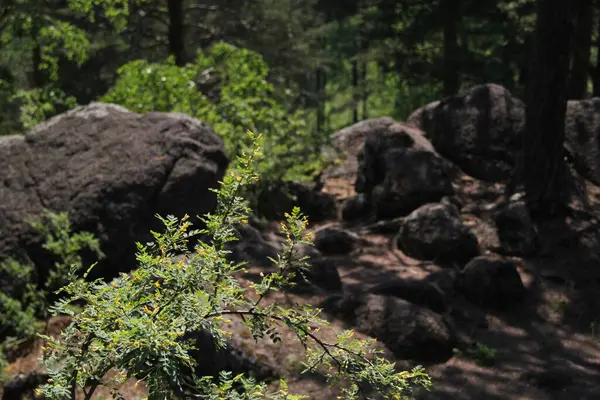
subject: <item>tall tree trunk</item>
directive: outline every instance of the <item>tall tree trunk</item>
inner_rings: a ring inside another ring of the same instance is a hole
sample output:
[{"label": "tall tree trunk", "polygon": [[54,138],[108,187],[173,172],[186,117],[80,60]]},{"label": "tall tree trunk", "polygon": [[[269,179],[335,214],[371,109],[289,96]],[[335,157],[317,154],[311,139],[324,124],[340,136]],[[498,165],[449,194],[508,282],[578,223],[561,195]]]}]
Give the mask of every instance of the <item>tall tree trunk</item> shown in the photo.
[{"label": "tall tree trunk", "polygon": [[184,7],[183,0],[167,0],[169,21],[168,30],[169,52],[173,57],[174,55],[176,65],[181,66],[185,65],[187,58],[185,48],[184,23]]},{"label": "tall tree trunk", "polygon": [[368,119],[368,96],[369,98],[367,78],[368,72],[368,64],[366,61],[362,63],[362,74],[361,78],[362,92],[362,119]]},{"label": "tall tree trunk", "polygon": [[460,0],[444,0],[444,12],[447,18],[444,18],[443,35],[443,92],[445,96],[456,94],[459,90],[460,86],[459,77],[459,48],[457,27],[459,16],[457,8]]},{"label": "tall tree trunk", "polygon": [[30,82],[31,86],[35,88],[39,88],[43,87],[46,81],[44,72],[41,67],[42,59],[42,48],[39,42],[40,22],[38,16],[34,16],[32,21],[31,34],[32,47],[31,52],[32,69]]},{"label": "tall tree trunk", "polygon": [[573,30],[572,5],[568,0],[538,0],[536,31],[529,87],[527,91],[526,130],[513,185],[523,184],[525,191],[527,205],[533,220],[538,223],[561,214],[568,199],[568,171],[564,159],[565,115],[568,90],[569,64],[570,49]]},{"label": "tall tree trunk", "polygon": [[317,131],[320,132],[324,130],[325,120],[325,96],[326,76],[325,71],[322,67],[318,67],[315,72],[316,83],[317,119]]},{"label": "tall tree trunk", "polygon": [[569,86],[569,98],[574,99],[580,99],[584,98],[587,92],[587,88],[590,64],[590,57],[592,41],[593,19],[594,12],[593,5],[593,0],[576,0],[573,2],[576,9],[575,22],[575,26],[573,35],[572,58],[572,63]]},{"label": "tall tree trunk", "polygon": [[352,123],[357,123],[359,119],[358,106],[359,108],[359,98],[358,94],[359,88],[359,81],[358,83],[359,78],[358,63],[357,57],[354,57],[351,62],[352,76],[352,102],[353,114]]},{"label": "tall tree trunk", "polygon": [[[595,44],[597,49],[598,49],[596,59],[596,63],[594,67],[592,72],[593,88],[593,97],[600,97],[600,37],[598,37]],[[600,26],[600,13],[597,13],[597,22]]]}]

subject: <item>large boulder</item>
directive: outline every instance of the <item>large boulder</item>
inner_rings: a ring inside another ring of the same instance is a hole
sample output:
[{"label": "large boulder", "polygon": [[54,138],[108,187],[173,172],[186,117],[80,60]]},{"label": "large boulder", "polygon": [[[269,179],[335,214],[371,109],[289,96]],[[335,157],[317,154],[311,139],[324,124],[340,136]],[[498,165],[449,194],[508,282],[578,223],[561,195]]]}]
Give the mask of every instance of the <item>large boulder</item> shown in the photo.
[{"label": "large boulder", "polygon": [[321,178],[324,181],[331,179],[344,179],[353,183],[356,179],[358,168],[358,155],[362,151],[366,138],[372,135],[387,131],[390,126],[395,122],[391,117],[382,117],[380,118],[364,120],[343,129],[332,135],[331,140],[334,149],[341,157],[341,163],[328,168],[323,174]]},{"label": "large boulder", "polygon": [[494,218],[499,242],[500,250],[503,254],[519,256],[530,256],[534,254],[537,248],[536,243],[536,232],[528,210],[524,200],[518,200],[516,201],[511,201],[496,212]]},{"label": "large boulder", "polygon": [[381,283],[371,288],[370,292],[377,294],[397,297],[418,305],[426,307],[438,313],[443,313],[447,308],[447,301],[446,296],[442,290],[435,284],[425,280],[403,279],[392,279]]},{"label": "large boulder", "polygon": [[456,95],[441,99],[438,104],[432,104],[416,111],[409,119],[411,123],[421,128],[439,153],[459,166],[465,173],[479,179],[496,182],[507,180],[512,172],[520,145],[520,139],[525,127],[525,107],[522,101],[514,97],[507,89],[495,84],[485,84],[475,86]]},{"label": "large boulder", "polygon": [[582,176],[600,186],[600,98],[592,98],[583,100],[572,100],[567,103],[567,107],[565,125],[565,140],[566,146],[573,158],[573,162],[576,169]]},{"label": "large boulder", "polygon": [[99,237],[102,248],[107,257],[98,272],[108,276],[134,267],[135,242],[151,240],[149,229],[161,228],[154,214],[181,216],[188,213],[193,217],[210,211],[215,207],[216,195],[208,189],[216,188],[228,164],[222,140],[204,123],[181,114],[151,113],[140,115],[111,104],[93,103],[67,112],[38,125],[24,135],[17,135],[0,138],[0,258],[11,256],[33,262],[43,270],[52,264],[40,247],[40,238],[29,226],[27,222],[40,216],[43,208],[68,212],[73,228],[91,231]]},{"label": "large boulder", "polygon": [[262,187],[265,187],[260,193],[256,210],[258,214],[270,220],[285,220],[285,213],[290,213],[295,206],[299,207],[304,215],[306,215],[311,222],[319,222],[324,220],[337,218],[338,212],[334,196],[323,192],[318,189],[315,184],[306,182],[286,181],[288,182],[272,182]]},{"label": "large boulder", "polygon": [[438,201],[444,197],[454,193],[451,181],[454,171],[449,162],[438,155],[430,143],[419,130],[405,124],[394,124],[386,131],[370,136],[366,139],[363,151],[360,156],[360,162],[359,171],[355,185],[357,192],[364,193],[370,198],[373,210],[377,218],[382,219],[393,218],[406,215],[423,204]]},{"label": "large boulder", "polygon": [[514,263],[508,260],[501,259],[488,256],[481,256],[470,261],[465,267],[461,274],[458,287],[468,300],[478,305],[499,309],[504,309],[518,304],[524,297],[526,290],[516,267]]},{"label": "large boulder", "polygon": [[409,359],[421,362],[440,362],[448,360],[451,356],[456,343],[455,335],[451,327],[442,316],[428,309],[395,297],[370,294],[350,294],[346,295],[332,295],[319,306],[328,314],[343,321],[357,330],[378,339],[394,353],[396,357],[403,359]]},{"label": "large boulder", "polygon": [[403,222],[397,237],[397,246],[407,255],[417,259],[434,261],[444,264],[451,264],[458,263],[463,265],[473,258],[479,255],[479,248],[477,239],[471,230],[463,224],[458,209],[450,203],[440,204],[435,203],[422,206],[406,217]]}]

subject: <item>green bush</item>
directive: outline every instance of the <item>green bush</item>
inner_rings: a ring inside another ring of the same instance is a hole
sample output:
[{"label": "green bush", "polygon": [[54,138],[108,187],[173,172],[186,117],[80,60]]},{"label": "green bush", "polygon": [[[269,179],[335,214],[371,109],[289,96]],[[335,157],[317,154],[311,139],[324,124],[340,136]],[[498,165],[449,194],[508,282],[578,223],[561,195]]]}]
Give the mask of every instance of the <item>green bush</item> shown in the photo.
[{"label": "green bush", "polygon": [[17,343],[29,339],[41,328],[43,319],[47,318],[49,306],[56,290],[67,284],[81,268],[83,264],[80,254],[82,250],[92,250],[97,257],[103,257],[98,241],[91,233],[85,232],[73,233],[66,213],[55,213],[45,209],[41,219],[30,223],[45,239],[44,247],[49,257],[53,257],[56,261],[53,269],[49,270],[45,280],[40,283],[34,267],[29,264],[24,264],[12,259],[8,259],[0,263],[0,275],[9,285],[8,290],[0,291],[0,354],[4,354]]},{"label": "green bush", "polygon": [[306,126],[303,113],[290,111],[281,100],[286,94],[277,93],[273,85],[267,81],[269,69],[262,57],[257,53],[228,44],[222,43],[212,46],[208,52],[199,52],[194,62],[182,67],[176,66],[172,57],[160,63],[150,63],[145,60],[136,60],[123,65],[118,71],[118,78],[115,84],[100,100],[121,105],[133,111],[143,113],[153,111],[186,113],[209,124],[223,137],[230,155],[235,158],[243,150],[248,150],[251,144],[247,139],[246,130],[259,131],[264,133],[264,152],[266,156],[259,165],[260,174],[269,180],[293,179],[304,178],[319,168],[321,160],[319,148],[325,138],[316,137]]},{"label": "green bush", "polygon": [[[165,228],[164,233],[152,232],[155,241],[146,245],[138,244],[138,268],[110,283],[99,280],[88,282],[83,278],[73,280],[61,290],[66,296],[52,308],[54,313],[71,315],[73,321],[58,339],[46,337],[45,365],[52,379],[38,391],[51,400],[75,399],[76,390],[84,390],[84,399],[90,399],[100,385],[111,387],[115,398],[120,398],[117,387],[127,379],[133,378],[145,381],[149,389],[149,399],[197,398],[218,399],[297,399],[302,397],[288,394],[284,382],[276,393],[267,393],[267,386],[243,375],[233,376],[224,370],[218,378],[194,376],[194,367],[199,361],[189,355],[195,344],[188,338],[199,332],[208,332],[219,347],[226,347],[229,334],[224,325],[228,316],[241,316],[245,326],[254,338],[267,338],[275,342],[281,341],[280,330],[283,326],[292,329],[308,350],[303,371],[326,373],[331,383],[343,383],[344,398],[356,398],[363,384],[367,383],[388,399],[399,399],[415,385],[429,386],[429,378],[419,367],[409,372],[397,372],[395,366],[371,348],[372,341],[357,340],[351,331],[341,332],[333,344],[319,339],[318,329],[327,323],[318,317],[319,311],[305,304],[287,308],[276,303],[264,304],[264,298],[269,292],[282,289],[292,282],[296,273],[307,265],[305,259],[298,259],[292,249],[297,243],[310,243],[310,236],[306,233],[307,221],[296,207],[282,224],[282,231],[287,240],[282,253],[274,262],[277,271],[262,276],[262,280],[246,290],[235,277],[244,265],[227,261],[226,243],[237,240],[236,225],[247,223],[249,209],[246,201],[239,195],[240,189],[257,181],[256,165],[262,155],[255,145],[249,153],[238,159],[235,167],[224,179],[217,193],[218,203],[216,211],[201,218],[206,228],[195,231],[187,216],[180,220],[174,217],[160,218]],[[68,308],[73,301],[85,301],[85,306],[79,314]],[[199,240],[190,251],[190,241],[201,236],[209,239]],[[251,134],[250,143],[257,141]]]}]

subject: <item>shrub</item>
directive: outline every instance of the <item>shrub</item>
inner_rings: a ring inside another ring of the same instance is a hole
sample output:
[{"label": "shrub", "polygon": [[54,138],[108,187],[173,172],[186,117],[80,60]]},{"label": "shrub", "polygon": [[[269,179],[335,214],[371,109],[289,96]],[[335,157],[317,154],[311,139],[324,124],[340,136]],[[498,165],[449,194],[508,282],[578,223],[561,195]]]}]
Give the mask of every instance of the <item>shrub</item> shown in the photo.
[{"label": "shrub", "polygon": [[213,45],[208,52],[199,51],[194,62],[182,67],[176,65],[172,57],[160,63],[150,63],[145,60],[136,60],[119,67],[116,84],[102,97],[101,101],[119,104],[133,111],[143,113],[153,111],[186,113],[211,125],[224,139],[229,153],[235,158],[244,150],[248,150],[252,144],[247,140],[246,129],[263,132],[264,136],[263,150],[266,155],[259,164],[260,174],[268,180],[299,179],[310,175],[321,166],[320,147],[326,138],[311,134],[301,113],[290,111],[281,100],[283,98],[267,80],[269,68],[259,53],[224,43]]},{"label": "shrub", "polygon": [[54,268],[49,271],[43,282],[39,282],[35,269],[32,265],[21,263],[13,259],[8,259],[0,263],[0,275],[9,285],[0,294],[0,359],[9,350],[17,344],[31,338],[42,326],[42,320],[48,316],[47,312],[55,292],[70,281],[83,264],[80,254],[83,249],[92,250],[97,257],[103,257],[98,241],[91,233],[85,232],[73,233],[66,213],[55,213],[45,209],[42,218],[31,223],[34,229],[41,233],[45,239],[44,249],[48,251],[48,255],[56,260]]},{"label": "shrub", "polygon": [[[296,258],[292,248],[299,243],[310,243],[310,236],[305,233],[307,221],[296,207],[281,226],[286,242],[281,255],[274,262],[277,269],[246,290],[235,276],[243,269],[243,265],[227,261],[225,244],[237,239],[236,225],[247,223],[249,210],[246,201],[239,195],[240,189],[257,181],[256,165],[261,155],[257,145],[238,159],[236,166],[224,179],[217,193],[218,203],[216,211],[201,218],[205,229],[193,229],[188,217],[180,219],[173,217],[160,218],[165,228],[164,233],[153,232],[154,242],[144,245],[138,244],[138,268],[110,283],[99,280],[88,282],[84,279],[74,279],[61,290],[66,296],[53,307],[54,314],[71,314],[72,322],[59,338],[44,337],[47,342],[44,359],[51,380],[38,391],[49,399],[75,399],[76,390],[84,390],[84,399],[90,399],[100,384],[112,387],[115,398],[119,398],[118,385],[130,378],[143,379],[147,384],[151,399],[171,399],[179,396],[218,399],[296,399],[304,397],[289,395],[283,381],[279,391],[268,393],[267,386],[243,375],[235,376],[225,370],[217,378],[194,376],[194,367],[200,360],[193,359],[189,353],[194,347],[193,341],[186,339],[198,332],[210,333],[218,347],[225,347],[230,333],[224,327],[228,316],[241,316],[245,326],[254,338],[268,338],[275,342],[281,341],[280,330],[284,327],[291,328],[307,350],[304,372],[315,371],[322,366],[331,383],[348,382],[342,388],[345,398],[356,398],[364,382],[378,391],[386,398],[398,399],[414,385],[429,386],[429,379],[420,366],[409,372],[396,372],[394,364],[386,360],[371,347],[372,341],[357,340],[351,331],[340,332],[335,343],[325,342],[318,337],[318,327],[327,323],[318,317],[319,311],[305,304],[287,308],[276,303],[264,304],[265,295],[290,284],[298,271],[305,267],[305,260]],[[76,315],[67,305],[80,299],[86,302],[82,312]],[[205,239],[197,242],[190,251],[191,240],[200,236]],[[252,144],[258,140],[250,135]]]}]

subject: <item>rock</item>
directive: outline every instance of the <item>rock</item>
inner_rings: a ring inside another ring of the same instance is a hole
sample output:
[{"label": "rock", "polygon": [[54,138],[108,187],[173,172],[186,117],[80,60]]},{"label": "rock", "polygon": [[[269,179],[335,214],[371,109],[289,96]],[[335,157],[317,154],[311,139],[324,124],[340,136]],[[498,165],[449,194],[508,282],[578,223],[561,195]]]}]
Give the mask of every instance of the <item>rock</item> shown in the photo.
[{"label": "rock", "polygon": [[186,214],[196,216],[210,211],[215,207],[216,197],[209,189],[216,188],[228,164],[223,142],[208,125],[182,114],[150,113],[144,115],[136,114],[116,105],[93,103],[72,110],[41,123],[25,134],[0,138],[0,250],[0,257],[15,256],[35,264],[42,271],[51,267],[52,262],[41,249],[39,236],[28,226],[27,221],[39,217],[44,207],[56,211],[67,211],[74,229],[91,231],[98,236],[107,259],[95,269],[96,273],[113,276],[135,266],[135,241],[146,242],[151,239],[150,230],[162,228],[154,214],[182,216]]},{"label": "rock", "polygon": [[358,331],[362,332],[379,340],[394,353],[396,357],[403,359],[409,359],[421,362],[442,362],[448,360],[452,355],[452,351],[455,344],[455,335],[452,329],[442,316],[428,309],[395,297],[370,294],[349,294],[347,295],[334,295],[327,298],[319,307],[332,316],[341,319]]},{"label": "rock", "polygon": [[405,218],[398,235],[397,246],[407,255],[414,258],[442,263],[453,263],[464,264],[479,254],[479,250],[477,238],[468,227],[464,226],[457,208],[450,204],[427,204],[414,211]]},{"label": "rock", "polygon": [[475,86],[456,95],[442,99],[437,105],[431,104],[424,110],[419,110],[408,119],[423,129],[438,153],[458,165],[464,172],[473,177],[487,181],[497,182],[506,180],[513,171],[517,153],[520,147],[520,140],[525,124],[525,105],[506,89],[496,84],[485,84]]},{"label": "rock", "polygon": [[359,220],[364,218],[368,216],[371,209],[369,201],[367,197],[364,193],[360,193],[355,196],[347,199],[343,202],[342,209],[342,218],[344,221],[351,222]]},{"label": "rock", "polygon": [[511,202],[504,207],[498,210],[495,216],[495,223],[502,254],[512,255],[527,256],[534,254],[536,250],[536,236],[533,224],[524,201],[520,200],[515,202]]},{"label": "rock", "polygon": [[2,400],[12,400],[33,399],[40,398],[35,395],[35,389],[47,383],[50,376],[47,374],[39,372],[29,372],[25,374],[20,374],[4,384],[3,388]]},{"label": "rock", "polygon": [[359,158],[360,162],[355,187],[357,192],[364,193],[369,200],[377,219],[388,219],[406,215],[423,204],[438,201],[445,196],[454,194],[451,182],[451,177],[454,171],[449,162],[438,156],[433,147],[419,130],[404,124],[392,124],[387,131],[381,131],[368,137],[365,142],[364,148]]},{"label": "rock", "polygon": [[416,110],[408,116],[407,123],[420,129],[425,132],[431,131],[432,127],[430,125],[433,120],[433,113],[435,109],[440,103],[439,100],[430,103]]},{"label": "rock", "polygon": [[567,106],[565,124],[565,140],[566,146],[573,157],[573,164],[579,174],[597,185],[600,185],[600,98],[595,98],[580,100],[572,100],[568,101]]},{"label": "rock", "polygon": [[292,290],[296,292],[312,292],[314,286],[330,292],[341,292],[343,287],[340,275],[336,267],[336,260],[328,258],[324,258],[320,251],[312,246],[304,244],[298,244],[295,246],[296,256],[301,257],[310,257],[305,261],[309,264],[304,274],[304,278],[299,274],[297,274],[296,284]]},{"label": "rock", "polygon": [[228,257],[230,261],[237,262],[248,262],[252,264],[264,267],[269,267],[274,265],[269,257],[276,259],[280,249],[276,244],[265,240],[260,231],[249,225],[241,225],[236,228],[239,234],[239,240],[227,243],[225,248],[231,251]]},{"label": "rock", "polygon": [[351,182],[355,182],[358,169],[358,155],[362,151],[366,138],[377,133],[387,131],[388,127],[395,123],[393,119],[389,117],[382,117],[380,118],[364,120],[343,129],[332,135],[331,140],[336,153],[342,156],[342,163],[328,168],[323,174],[321,178],[324,181],[328,179],[336,179],[340,178]]},{"label": "rock", "polygon": [[318,190],[311,184],[303,182],[287,181],[268,185],[266,190],[262,191],[259,196],[257,210],[259,214],[270,220],[281,220],[285,219],[285,214],[291,212],[294,207],[298,206],[304,215],[308,217],[311,222],[319,222],[324,220],[337,218],[337,209],[334,197]]},{"label": "rock", "polygon": [[453,189],[445,162],[433,153],[428,151],[409,149],[392,149],[385,154],[385,171],[382,175],[383,181],[375,185],[371,193],[372,205],[376,219],[390,219],[405,216],[422,205],[439,201],[445,196],[453,194]]},{"label": "rock", "polygon": [[466,298],[474,304],[501,309],[516,305],[523,297],[525,293],[525,289],[520,276],[514,263],[506,260],[498,259],[487,256],[481,256],[470,261],[465,267],[461,274],[459,288]]},{"label": "rock", "polygon": [[370,292],[376,294],[397,297],[417,305],[425,307],[442,314],[447,308],[446,297],[440,288],[430,282],[419,280],[394,279],[390,281],[384,282],[372,288]]},{"label": "rock", "polygon": [[423,132],[413,127],[403,124],[398,123],[390,125],[387,130],[381,130],[366,137],[362,151],[358,155],[359,164],[355,187],[357,192],[364,192],[369,193],[372,188],[383,181],[388,167],[386,160],[386,154],[393,149],[406,149],[421,150],[435,154],[435,151],[431,143],[423,136]]},{"label": "rock", "polygon": [[319,251],[325,254],[346,254],[352,252],[359,239],[357,235],[349,231],[343,229],[330,227],[318,230],[315,234],[314,244]]}]

